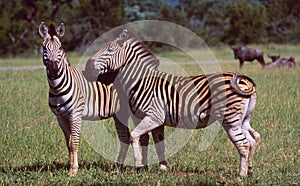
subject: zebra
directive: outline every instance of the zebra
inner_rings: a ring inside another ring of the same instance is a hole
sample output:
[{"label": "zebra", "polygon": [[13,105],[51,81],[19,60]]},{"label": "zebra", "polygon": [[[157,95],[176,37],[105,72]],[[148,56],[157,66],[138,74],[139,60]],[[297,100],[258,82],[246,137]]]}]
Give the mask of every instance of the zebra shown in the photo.
[{"label": "zebra", "polygon": [[[85,120],[101,120],[113,117],[120,142],[120,151],[117,160],[117,164],[121,167],[125,160],[126,155],[130,142],[130,134],[126,123],[122,123],[121,121],[128,121],[129,117],[129,113],[119,111],[128,109],[128,107],[123,106],[115,88],[112,83],[104,84],[97,82],[89,82],[85,79],[82,71],[75,67],[71,66],[68,58],[62,47],[60,39],[65,33],[65,27],[62,22],[56,29],[53,23],[51,23],[48,28],[45,23],[41,22],[39,29],[39,33],[42,39],[43,57],[43,62],[46,68],[46,72],[49,86],[49,106],[51,110],[56,116],[58,123],[64,134],[69,153],[69,159],[70,159],[68,175],[73,176],[78,172],[78,150],[81,126],[82,119]],[[159,128],[151,132],[154,137],[154,141],[157,142],[158,134],[163,133],[163,129]],[[146,134],[141,139],[141,144],[148,145],[149,136]],[[142,154],[147,154],[144,150]]]},{"label": "zebra", "polygon": [[119,74],[115,81],[119,81],[128,98],[131,110],[133,114],[141,119],[140,123],[131,132],[131,141],[134,151],[135,167],[143,167],[141,155],[138,146],[138,139],[143,134],[162,125],[190,129],[195,129],[204,128],[215,121],[219,121],[226,132],[229,138],[235,146],[240,156],[240,166],[238,176],[242,178],[252,173],[252,161],[254,152],[260,140],[260,134],[251,127],[250,120],[255,107],[256,99],[256,90],[254,81],[246,76],[230,72],[216,73],[206,75],[190,76],[177,76],[159,71],[153,68],[159,61],[153,55],[149,49],[145,48],[144,44],[135,37],[131,37],[126,29],[114,40],[110,42],[88,61],[84,70],[90,74],[89,80],[99,75],[118,70]]}]

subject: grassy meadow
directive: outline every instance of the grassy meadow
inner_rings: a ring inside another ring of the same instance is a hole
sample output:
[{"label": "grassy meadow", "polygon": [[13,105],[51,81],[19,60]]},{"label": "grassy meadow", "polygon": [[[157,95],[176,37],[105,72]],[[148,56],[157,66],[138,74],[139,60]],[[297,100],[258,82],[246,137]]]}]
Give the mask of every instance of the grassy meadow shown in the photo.
[{"label": "grassy meadow", "polygon": [[[233,59],[232,51],[227,47],[216,48],[212,49],[223,71],[233,71],[248,75],[254,80],[257,86],[257,102],[251,124],[261,135],[261,141],[258,147],[254,158],[253,175],[240,182],[236,180],[239,164],[239,157],[237,151],[226,135],[222,128],[212,144],[207,150],[200,152],[198,144],[203,132],[199,130],[194,131],[192,137],[183,149],[167,160],[169,168],[166,172],[158,171],[158,164],[150,165],[148,171],[138,174],[133,167],[128,166],[123,172],[113,168],[113,162],[106,159],[93,150],[82,137],[79,152],[79,171],[76,177],[71,178],[67,177],[68,167],[68,154],[63,135],[54,116],[48,107],[48,87],[45,70],[27,71],[0,71],[0,177],[0,185],[9,185],[13,184],[26,185],[141,185],[272,185],[300,185],[300,111],[299,107],[300,99],[300,61],[299,46],[289,45],[270,45],[266,46],[255,46],[265,50],[265,60],[270,61],[266,55],[280,53],[282,57],[296,56],[297,69],[276,69],[262,70],[258,62],[251,63],[245,62],[244,69],[240,71],[238,62]],[[0,59],[0,67],[13,66],[42,65],[41,56]],[[190,74],[201,74],[197,66],[184,63],[185,57],[175,52],[166,52],[160,56],[171,59],[175,58],[181,61],[180,65]],[[70,54],[71,63],[77,65],[80,58],[78,54]],[[107,120],[101,123],[114,128],[111,120]]]}]

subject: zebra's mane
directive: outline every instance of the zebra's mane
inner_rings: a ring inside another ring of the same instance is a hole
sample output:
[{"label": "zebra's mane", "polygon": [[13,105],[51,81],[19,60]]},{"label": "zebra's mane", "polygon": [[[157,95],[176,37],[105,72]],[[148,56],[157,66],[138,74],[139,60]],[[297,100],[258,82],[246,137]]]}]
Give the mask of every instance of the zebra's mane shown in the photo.
[{"label": "zebra's mane", "polygon": [[[152,63],[149,63],[153,69],[157,69],[160,64],[160,62],[153,52],[150,50],[148,46],[137,37],[133,36],[131,36],[123,43],[128,43],[128,45],[134,44],[134,45],[140,49],[143,49],[147,55],[147,62],[151,61],[150,62]],[[133,61],[135,62],[139,62],[143,63],[144,61],[139,60],[137,61]]]},{"label": "zebra's mane", "polygon": [[49,28],[48,32],[52,39],[54,36],[57,36],[56,29],[55,30],[55,26],[52,22],[50,23],[48,28]]}]

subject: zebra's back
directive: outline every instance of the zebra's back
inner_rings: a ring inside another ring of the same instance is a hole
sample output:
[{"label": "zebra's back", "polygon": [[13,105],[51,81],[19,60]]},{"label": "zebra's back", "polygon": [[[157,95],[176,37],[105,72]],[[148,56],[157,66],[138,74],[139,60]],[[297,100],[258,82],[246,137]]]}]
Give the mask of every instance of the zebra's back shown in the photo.
[{"label": "zebra's back", "polygon": [[242,82],[234,83],[232,81],[235,73],[220,73],[187,77],[177,76],[160,72],[156,72],[156,73],[140,81],[136,86],[131,89],[130,95],[131,108],[134,113],[142,118],[151,106],[150,100],[157,104],[162,104],[161,108],[164,113],[164,124],[169,126],[183,128],[188,128],[192,129],[205,127],[215,121],[224,119],[225,115],[227,118],[235,113],[231,111],[238,111],[243,112],[243,108],[248,102],[250,96],[243,95],[241,96],[234,86],[235,84],[239,87],[253,89],[251,94],[255,94],[254,84],[246,84]]}]

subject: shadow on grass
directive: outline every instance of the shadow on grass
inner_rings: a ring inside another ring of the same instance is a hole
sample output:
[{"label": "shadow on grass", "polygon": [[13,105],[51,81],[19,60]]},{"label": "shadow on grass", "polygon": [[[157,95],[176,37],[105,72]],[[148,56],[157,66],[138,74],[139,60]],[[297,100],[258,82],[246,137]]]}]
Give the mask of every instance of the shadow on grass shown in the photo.
[{"label": "shadow on grass", "polygon": [[[12,179],[14,183],[18,183],[18,179],[28,176],[32,173],[51,172],[53,173],[63,171],[67,174],[69,167],[69,162],[58,162],[54,161],[49,163],[41,162],[37,162],[30,165],[13,166],[7,165],[9,166],[0,166],[0,175],[3,174],[8,176]],[[204,175],[207,174],[206,170],[193,170],[181,171],[179,170],[159,171],[157,166],[151,166],[147,169],[143,170],[139,172],[139,175],[143,177],[143,174],[155,178],[156,176],[169,177],[169,176],[173,178],[174,176],[181,179],[180,183],[187,185],[195,184],[198,185],[215,185],[208,182],[202,177],[200,180],[194,178],[200,175],[206,176]],[[83,170],[87,170],[87,171],[95,169],[99,169],[110,174],[107,175],[115,174],[119,174],[115,172],[117,170],[125,174],[122,176],[131,176],[137,174],[131,174],[137,170],[131,166],[126,166],[120,167],[113,163],[109,163],[98,161],[93,162],[89,161],[83,161],[79,163],[79,171]],[[219,184],[224,184],[224,181],[218,181]],[[217,179],[215,180],[223,180],[214,175]]]},{"label": "shadow on grass", "polygon": [[32,165],[14,166],[1,166],[0,168],[0,172],[6,174],[10,172],[20,172],[24,171],[35,172],[44,172],[48,171],[61,170],[68,169],[68,163],[64,163],[56,162],[55,161],[47,164],[46,164],[42,162],[33,163]]},{"label": "shadow on grass", "polygon": [[[5,166],[1,166],[0,169],[0,173],[9,174],[7,173],[14,172],[22,172],[26,171],[31,172],[49,172],[47,171],[53,172],[63,170],[68,170],[69,168],[69,162],[65,162],[65,163],[53,161],[54,162],[49,163],[41,162],[37,162],[30,165],[14,166],[9,166],[11,165]],[[85,161],[79,163],[79,169],[84,169],[89,170],[93,168],[101,169],[103,171],[108,172],[112,170],[118,168],[113,164],[105,164],[101,162],[85,162]],[[122,170],[128,169],[127,168],[127,167],[122,168]]]}]

